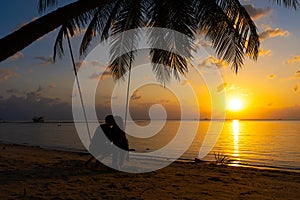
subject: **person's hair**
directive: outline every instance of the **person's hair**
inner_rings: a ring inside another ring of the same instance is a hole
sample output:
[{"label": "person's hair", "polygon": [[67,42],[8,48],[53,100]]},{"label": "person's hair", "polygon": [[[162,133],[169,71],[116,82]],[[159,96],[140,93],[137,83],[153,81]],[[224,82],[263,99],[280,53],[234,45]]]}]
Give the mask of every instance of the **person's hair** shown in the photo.
[{"label": "person's hair", "polygon": [[114,123],[114,119],[113,115],[107,115],[105,118],[105,123],[107,124]]}]

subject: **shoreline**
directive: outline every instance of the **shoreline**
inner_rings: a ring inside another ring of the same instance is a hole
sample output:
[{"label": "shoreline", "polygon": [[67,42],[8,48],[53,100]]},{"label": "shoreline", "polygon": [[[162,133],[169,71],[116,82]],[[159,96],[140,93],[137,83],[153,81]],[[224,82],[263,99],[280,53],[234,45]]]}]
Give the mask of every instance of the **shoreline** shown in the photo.
[{"label": "shoreline", "polygon": [[134,174],[116,171],[102,165],[98,167],[84,167],[84,164],[90,156],[86,154],[69,152],[17,145],[0,144],[0,171],[1,175],[0,188],[0,199],[35,199],[175,199],[173,198],[186,199],[300,199],[300,173],[289,172],[277,170],[270,170],[240,167],[222,166],[213,165],[206,162],[195,163],[187,162],[175,162],[165,168],[152,172],[140,174]]},{"label": "shoreline", "polygon": [[[284,171],[289,172],[300,173],[300,168],[291,168],[276,166],[259,165],[255,165],[247,163],[228,163],[227,165],[231,167],[240,167],[257,169],[268,170]],[[1,144],[8,145],[18,146],[29,147],[34,147],[42,149],[55,151],[64,152],[77,153],[86,155],[90,155],[90,153],[86,150],[81,150],[69,148],[69,149],[62,147],[54,147],[40,146],[38,145],[36,146],[28,144],[21,144],[11,143],[0,141],[0,146]],[[176,160],[176,162],[193,163],[195,163],[195,159],[184,158],[180,158]],[[215,161],[201,160],[199,161],[202,162],[212,163]],[[160,157],[162,158],[157,158],[160,159],[168,159],[170,158]]]},{"label": "shoreline", "polygon": [[[205,118],[202,118],[198,119],[166,119],[168,121],[182,121],[180,120],[187,121],[230,121],[234,120],[249,121],[300,121],[300,118],[240,118],[242,119],[230,118],[221,119],[217,118],[215,119]],[[38,123],[40,122],[33,122],[32,119],[22,120],[10,120],[0,119],[1,120],[0,123]],[[74,119],[53,120],[50,119],[40,123],[76,123],[72,120]],[[144,121],[152,121],[150,120],[156,121],[160,121],[165,119],[134,119],[129,122]],[[87,123],[96,123],[98,121],[91,121]],[[99,119],[99,122],[104,122],[104,119]],[[78,121],[78,123],[86,123],[85,121]]]}]

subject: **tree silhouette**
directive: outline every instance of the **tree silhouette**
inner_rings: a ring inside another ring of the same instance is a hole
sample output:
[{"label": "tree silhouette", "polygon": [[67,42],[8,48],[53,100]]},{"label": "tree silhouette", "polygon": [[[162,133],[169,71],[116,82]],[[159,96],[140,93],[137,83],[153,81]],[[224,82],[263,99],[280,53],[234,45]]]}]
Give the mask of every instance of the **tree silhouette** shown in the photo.
[{"label": "tree silhouette", "polygon": [[[81,55],[87,55],[91,41],[95,37],[102,41],[110,36],[129,30],[141,27],[159,27],[177,31],[186,35],[187,37],[183,47],[188,56],[183,57],[166,51],[155,49],[150,49],[150,57],[153,64],[154,62],[154,72],[158,73],[158,78],[164,81],[170,77],[160,77],[161,70],[167,70],[168,73],[177,76],[180,74],[184,74],[188,71],[187,64],[191,57],[190,53],[194,50],[195,46],[196,35],[201,34],[205,35],[206,39],[210,41],[218,57],[228,62],[236,72],[243,64],[245,56],[255,60],[257,59],[259,46],[259,38],[255,24],[245,9],[238,0],[124,0],[78,0],[43,16],[1,39],[0,40],[0,61],[2,61],[26,47],[39,38],[53,30],[60,27],[54,47],[54,57],[63,55],[64,51],[62,43],[67,34],[73,37],[78,32],[84,29],[86,30],[83,37],[79,51]],[[130,64],[134,60],[135,52],[129,53],[115,57],[111,62],[110,69],[116,79],[122,78],[128,69]],[[56,7],[61,0],[39,0],[39,12],[46,12],[48,7]],[[272,2],[296,9],[299,7],[298,0],[272,0]],[[113,48],[119,48],[117,44],[128,45],[121,42],[121,38],[117,38],[114,42],[112,52],[113,54]],[[162,39],[157,36],[150,33],[152,43],[158,42]],[[165,44],[178,48],[180,44],[175,40]],[[159,68],[157,64],[162,64],[167,67],[164,69]],[[139,36],[134,34],[131,39],[133,41]],[[129,45],[136,45],[132,41]]]}]

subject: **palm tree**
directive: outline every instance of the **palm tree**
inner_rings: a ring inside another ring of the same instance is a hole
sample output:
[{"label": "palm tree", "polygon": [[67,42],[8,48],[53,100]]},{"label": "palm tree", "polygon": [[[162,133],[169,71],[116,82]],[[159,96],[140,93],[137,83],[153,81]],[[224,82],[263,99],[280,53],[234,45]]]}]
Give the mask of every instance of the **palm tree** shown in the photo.
[{"label": "palm tree", "polygon": [[[8,57],[21,50],[45,34],[61,26],[54,47],[54,57],[63,55],[64,53],[62,42],[66,35],[75,36],[78,31],[86,29],[80,48],[80,55],[85,55],[88,51],[89,44],[93,38],[98,37],[102,41],[110,36],[128,30],[140,27],[159,27],[171,29],[187,35],[187,38],[183,46],[186,53],[185,57],[180,56],[163,50],[153,49],[149,52],[153,64],[153,69],[157,76],[162,81],[167,81],[173,73],[177,78],[179,74],[184,74],[188,71],[187,66],[195,46],[195,35],[199,33],[204,34],[207,39],[211,41],[212,45],[220,59],[227,61],[233,68],[236,73],[243,64],[244,56],[256,60],[258,55],[259,43],[259,38],[256,26],[245,9],[238,0],[123,0],[78,0],[73,3],[69,4],[50,13],[24,26],[18,30],[0,40],[0,62]],[[115,56],[111,61],[110,69],[115,79],[122,78],[128,69],[134,58],[136,52],[132,52],[119,56]],[[50,7],[56,6],[60,0],[39,0],[39,11],[44,12]],[[271,0],[278,4],[297,9],[299,6],[298,0]],[[120,48],[123,43],[120,43],[121,38],[117,38],[112,46],[112,50]],[[160,42],[161,38],[151,34],[151,43]],[[179,45],[174,40],[173,43],[166,43],[166,45],[175,47]],[[134,41],[139,35],[133,34],[131,40]],[[167,72],[167,76],[160,76],[163,72]],[[164,64],[164,68],[158,66],[158,64]],[[129,45],[136,45],[132,41]]]}]

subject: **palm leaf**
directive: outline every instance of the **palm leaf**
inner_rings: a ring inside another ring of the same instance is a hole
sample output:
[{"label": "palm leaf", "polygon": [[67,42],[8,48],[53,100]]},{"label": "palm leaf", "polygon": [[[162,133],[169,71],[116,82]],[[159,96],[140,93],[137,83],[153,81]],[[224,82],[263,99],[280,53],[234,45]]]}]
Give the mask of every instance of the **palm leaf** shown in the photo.
[{"label": "palm leaf", "polygon": [[[271,1],[275,2],[279,5],[282,6],[280,5],[284,5],[286,7],[290,8],[294,8],[296,11],[299,7],[299,3],[298,0],[273,0]],[[272,0],[270,0],[268,0],[270,1]]]},{"label": "palm leaf", "polygon": [[40,13],[45,12],[47,8],[56,6],[60,0],[39,0],[38,5],[38,9]]},{"label": "palm leaf", "polygon": [[[132,34],[125,37],[121,33],[128,30],[146,26],[151,27],[160,27],[180,32],[187,37],[178,39],[176,35],[171,32],[167,32],[163,37],[152,32],[149,33],[149,42],[151,46],[159,46],[163,45],[166,50],[158,49],[150,49],[150,58],[153,64],[153,70],[157,78],[162,82],[168,81],[173,76],[179,80],[180,74],[188,73],[188,65],[192,57],[192,53],[195,49],[195,35],[198,33],[204,34],[211,43],[218,57],[228,62],[236,73],[242,66],[246,56],[255,60],[257,59],[259,46],[259,39],[256,26],[245,9],[238,0],[139,0],[112,0],[103,6],[99,6],[70,20],[62,26],[58,33],[54,47],[54,57],[64,55],[62,42],[68,33],[73,36],[82,29],[86,29],[80,48],[80,55],[86,55],[89,47],[93,38],[99,36],[101,42],[111,36],[113,36],[110,53],[111,53],[111,64],[109,67],[115,79],[123,78],[124,75],[130,67],[135,58],[138,35],[138,31],[133,31]],[[268,0],[278,4],[297,9],[300,6],[298,0]],[[60,0],[39,0],[39,11],[44,12],[46,8],[56,6]]]},{"label": "palm leaf", "polygon": [[216,51],[218,57],[228,62],[236,72],[243,64],[245,53],[250,58],[256,60],[258,55],[259,43],[259,39],[256,27],[244,7],[240,4],[238,0],[217,0],[213,1],[209,0],[200,0],[195,5],[197,16],[197,23],[199,27],[199,31],[205,34],[208,39],[212,42],[212,46]]},{"label": "palm leaf", "polygon": [[[145,25],[145,19],[143,15],[145,12],[145,5],[143,1],[137,0],[133,0],[131,1],[122,1],[120,5],[121,10],[116,16],[115,20],[111,28],[112,34],[113,39],[110,51],[111,56],[109,70],[113,73],[113,78],[117,80],[124,77],[125,73],[131,68],[131,65],[134,60],[136,52],[135,50],[138,44],[139,34],[137,28],[141,27]],[[121,34],[129,30],[131,30],[129,34]]]},{"label": "palm leaf", "polygon": [[[153,70],[158,80],[164,83],[170,80],[172,74],[176,79],[180,79],[178,74],[185,74],[188,70],[187,65],[192,57],[191,53],[195,50],[195,45],[194,43],[195,39],[194,35],[196,28],[195,19],[193,15],[193,9],[191,3],[193,1],[178,1],[168,0],[164,1],[154,0],[150,10],[150,16],[149,25],[156,27],[161,27],[169,29],[173,31],[165,30],[165,33],[159,35],[155,30],[149,33],[149,40],[150,46],[159,47],[163,47],[167,50],[155,49],[151,49],[150,54],[150,58],[153,64]],[[174,30],[185,35],[187,37],[182,37],[178,34],[174,34]]]},{"label": "palm leaf", "polygon": [[121,2],[125,0],[116,0],[109,4],[108,4],[103,8],[102,9],[98,8],[95,14],[91,20],[88,26],[81,43],[80,50],[80,55],[86,55],[87,53],[88,48],[93,38],[99,35],[100,37],[100,41],[102,41],[108,38],[110,29],[111,29],[113,21],[115,21],[116,17],[119,12],[121,3]]},{"label": "palm leaf", "polygon": [[64,55],[63,44],[64,38],[66,38],[67,34],[71,34],[68,36],[73,37],[79,34],[84,28],[88,22],[91,17],[91,16],[95,15],[95,10],[89,10],[91,11],[82,14],[62,25],[58,33],[54,46],[54,57],[53,55],[54,60],[55,60],[57,56],[61,57]]}]

